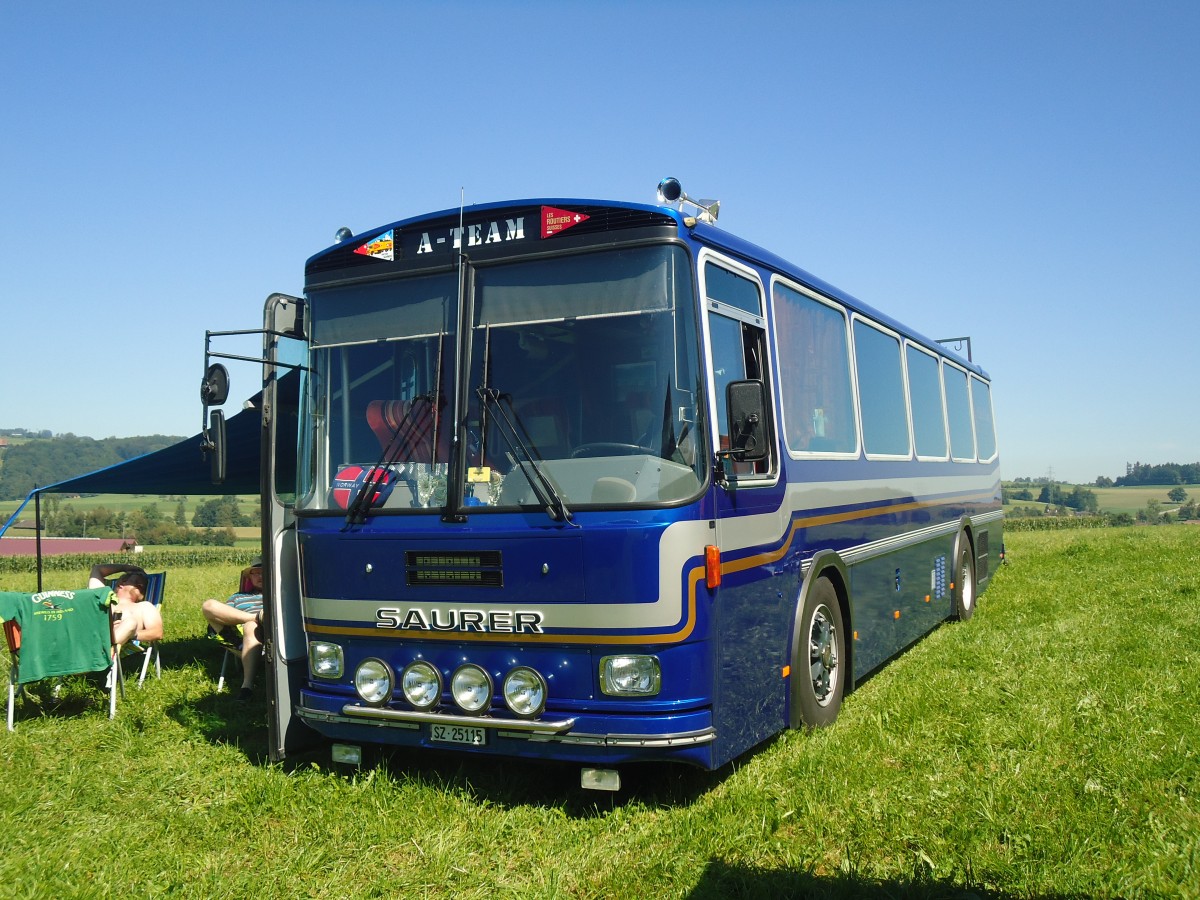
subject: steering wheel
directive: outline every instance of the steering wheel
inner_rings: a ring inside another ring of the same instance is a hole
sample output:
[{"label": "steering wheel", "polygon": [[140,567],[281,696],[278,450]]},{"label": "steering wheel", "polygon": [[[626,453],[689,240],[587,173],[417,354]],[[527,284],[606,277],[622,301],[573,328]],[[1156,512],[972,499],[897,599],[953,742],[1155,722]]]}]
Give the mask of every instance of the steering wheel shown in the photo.
[{"label": "steering wheel", "polygon": [[626,456],[646,454],[654,456],[654,449],[631,443],[606,442],[594,442],[580,445],[571,452],[571,458],[597,457],[604,456]]}]

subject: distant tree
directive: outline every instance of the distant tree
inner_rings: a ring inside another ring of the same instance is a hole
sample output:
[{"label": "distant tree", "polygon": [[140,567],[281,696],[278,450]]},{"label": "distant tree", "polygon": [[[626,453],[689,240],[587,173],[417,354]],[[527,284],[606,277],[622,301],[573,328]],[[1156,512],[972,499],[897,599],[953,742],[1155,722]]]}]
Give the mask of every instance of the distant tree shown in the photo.
[{"label": "distant tree", "polygon": [[1186,501],[1188,497],[1186,490],[1181,487],[1174,487],[1168,493],[1168,498],[1171,502],[1182,503]]},{"label": "distant tree", "polygon": [[1152,524],[1160,524],[1162,521],[1161,502],[1155,499],[1150,499],[1144,508],[1138,511],[1137,515],[1138,521],[1145,522]]},{"label": "distant tree", "polygon": [[1114,484],[1112,479],[1107,476],[1102,475],[1097,477],[1093,485],[1098,488],[1104,488],[1113,487]]},{"label": "distant tree", "polygon": [[1137,462],[1126,465],[1126,474],[1115,480],[1115,486],[1146,485],[1166,485],[1195,484],[1200,477],[1200,463],[1184,464],[1169,463],[1157,465],[1151,465]]},{"label": "distant tree", "polygon": [[187,525],[186,508],[185,499],[181,497],[178,502],[173,518],[174,524],[182,527]]},{"label": "distant tree", "polygon": [[1069,495],[1063,499],[1064,505],[1074,510],[1092,513],[1099,512],[1099,505],[1098,500],[1094,492],[1081,486],[1076,486]]},{"label": "distant tree", "polygon": [[208,546],[234,546],[236,539],[234,532],[229,528],[218,531],[211,528],[207,528],[198,534],[197,540],[200,544]]},{"label": "distant tree", "polygon": [[192,518],[192,526],[211,528],[216,527],[243,527],[253,524],[249,517],[242,514],[239,509],[237,497],[230,495],[210,501],[201,502],[197,506]]},{"label": "distant tree", "polygon": [[180,439],[158,435],[146,437],[96,440],[68,433],[56,436],[44,431],[34,440],[7,448],[3,465],[0,471],[0,500],[19,499],[25,496],[36,486],[43,486],[68,479],[122,462],[127,459],[169,446]]}]

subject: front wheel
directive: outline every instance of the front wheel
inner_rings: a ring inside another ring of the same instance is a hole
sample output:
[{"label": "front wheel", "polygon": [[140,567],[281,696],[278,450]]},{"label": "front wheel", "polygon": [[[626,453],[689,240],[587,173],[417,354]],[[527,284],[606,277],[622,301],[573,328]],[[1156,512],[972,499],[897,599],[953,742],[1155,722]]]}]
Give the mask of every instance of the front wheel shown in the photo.
[{"label": "front wheel", "polygon": [[968,621],[973,614],[976,602],[975,568],[970,543],[964,536],[959,548],[952,596],[954,618],[960,621]]},{"label": "front wheel", "polygon": [[838,593],[829,579],[822,577],[815,581],[805,597],[794,656],[795,662],[792,673],[792,698],[798,710],[800,723],[807,728],[823,727],[833,723],[837,717],[843,697],[846,673],[845,660],[845,637]]}]

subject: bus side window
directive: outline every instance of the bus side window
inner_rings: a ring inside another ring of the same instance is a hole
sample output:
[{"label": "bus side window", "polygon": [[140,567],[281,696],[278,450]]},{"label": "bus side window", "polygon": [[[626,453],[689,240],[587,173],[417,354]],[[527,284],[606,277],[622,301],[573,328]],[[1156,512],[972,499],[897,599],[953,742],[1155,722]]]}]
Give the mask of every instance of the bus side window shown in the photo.
[{"label": "bus side window", "polygon": [[857,423],[851,375],[847,319],[842,309],[828,302],[823,302],[788,285],[776,282],[772,291],[775,316],[777,359],[783,415],[782,428],[790,451],[820,454],[857,452]]},{"label": "bus side window", "polygon": [[[759,379],[769,386],[771,382],[766,369],[766,335],[763,320],[761,295],[756,282],[709,262],[705,267],[705,291],[709,307],[709,330],[711,361],[713,367],[719,449],[728,449],[730,445],[726,399],[726,389],[731,382],[748,379]],[[773,453],[768,458],[752,463],[734,463],[734,472],[743,475],[766,475],[772,471],[775,457]],[[772,430],[769,423],[764,423],[769,435]]]},{"label": "bus side window", "polygon": [[974,461],[976,456],[972,415],[967,372],[952,365],[943,363],[943,376],[949,426],[951,457],[958,461]]}]

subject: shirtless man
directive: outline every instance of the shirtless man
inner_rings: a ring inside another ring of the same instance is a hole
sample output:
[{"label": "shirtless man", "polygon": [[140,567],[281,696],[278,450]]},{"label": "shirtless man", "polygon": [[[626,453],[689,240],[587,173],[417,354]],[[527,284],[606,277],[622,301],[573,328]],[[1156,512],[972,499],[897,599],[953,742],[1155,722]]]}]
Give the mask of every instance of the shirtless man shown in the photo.
[{"label": "shirtless man", "polygon": [[155,641],[163,638],[163,622],[159,608],[146,601],[147,578],[144,570],[136,566],[117,564],[95,565],[90,572],[89,588],[98,588],[106,586],[106,580],[116,573],[124,573],[113,589],[116,600],[113,605],[114,623],[114,643],[120,646],[133,640],[144,641]]}]

